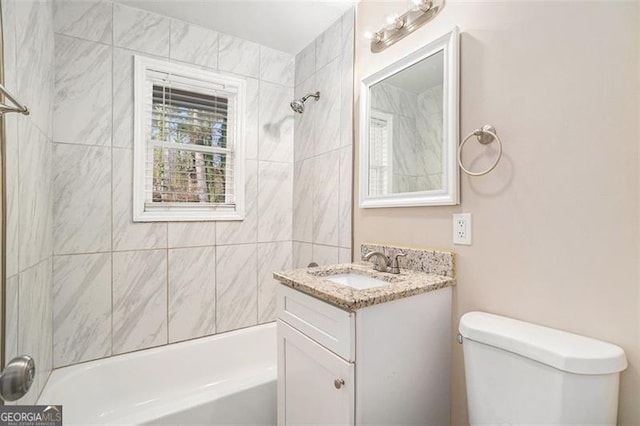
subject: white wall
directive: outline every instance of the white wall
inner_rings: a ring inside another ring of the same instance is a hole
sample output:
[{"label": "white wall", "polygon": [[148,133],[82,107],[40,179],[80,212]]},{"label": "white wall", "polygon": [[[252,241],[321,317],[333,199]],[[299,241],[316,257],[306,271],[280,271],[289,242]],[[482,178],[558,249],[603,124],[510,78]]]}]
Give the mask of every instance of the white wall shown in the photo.
[{"label": "white wall", "polygon": [[[294,56],[256,44],[179,21],[108,1],[59,1],[55,2],[56,89],[54,123],[54,263],[53,267],[54,367],[61,366],[258,324],[275,319],[275,298],[272,271],[291,267],[293,146],[293,114],[288,105],[293,98]],[[190,64],[246,78],[247,84],[246,218],[242,222],[162,223],[132,223],[133,61],[134,54]]]},{"label": "white wall", "polygon": [[[634,2],[450,2],[433,22],[381,53],[372,55],[362,33],[382,27],[389,12],[404,12],[405,3],[365,1],[359,4],[356,32],[356,80],[363,78],[458,26],[461,31],[461,137],[486,123],[494,124],[505,143],[503,159],[494,172],[482,178],[461,178],[461,206],[363,210],[354,205],[354,244],[371,241],[452,249],[456,251],[458,284],[454,291],[454,324],[466,311],[479,310],[497,313],[610,341],[624,347],[631,365],[622,375],[619,424],[631,426],[640,424],[640,374],[638,242],[639,209],[638,108],[638,5]],[[454,350],[452,383],[453,425],[464,425],[467,421],[462,349],[451,337]],[[451,245],[452,216],[456,211],[473,213],[473,245],[469,247]],[[479,147],[472,145],[467,157],[478,169],[492,160],[491,155],[482,156]]]},{"label": "white wall", "polygon": [[6,229],[6,314],[5,357],[6,361],[20,354],[32,355],[36,363],[36,377],[30,392],[17,403],[24,404],[34,403],[52,369],[52,194],[52,108],[54,55],[52,5],[49,1],[2,0],[4,82],[6,87],[22,102],[29,107],[31,114],[27,116],[11,113],[4,116],[5,124]]}]

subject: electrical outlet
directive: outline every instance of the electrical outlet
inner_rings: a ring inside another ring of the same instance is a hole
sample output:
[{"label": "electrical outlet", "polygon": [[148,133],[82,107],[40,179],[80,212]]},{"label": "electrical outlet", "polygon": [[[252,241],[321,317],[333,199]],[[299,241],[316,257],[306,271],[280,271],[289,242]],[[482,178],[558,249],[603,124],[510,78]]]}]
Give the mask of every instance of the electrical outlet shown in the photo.
[{"label": "electrical outlet", "polygon": [[453,243],[460,245],[471,245],[472,241],[471,234],[472,236],[471,219],[471,213],[464,213],[460,214],[453,214]]}]

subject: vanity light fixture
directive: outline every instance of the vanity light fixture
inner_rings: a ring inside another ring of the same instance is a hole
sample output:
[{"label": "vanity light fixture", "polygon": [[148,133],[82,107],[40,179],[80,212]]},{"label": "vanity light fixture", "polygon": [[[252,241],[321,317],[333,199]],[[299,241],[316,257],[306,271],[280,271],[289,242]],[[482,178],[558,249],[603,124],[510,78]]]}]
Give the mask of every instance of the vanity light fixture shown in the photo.
[{"label": "vanity light fixture", "polygon": [[365,37],[370,40],[371,52],[377,53],[385,49],[405,37],[431,20],[441,11],[445,4],[445,0],[440,0],[438,4],[434,4],[433,0],[412,0],[413,7],[402,15],[392,15],[387,18],[387,26],[374,33],[370,32],[366,33]]}]

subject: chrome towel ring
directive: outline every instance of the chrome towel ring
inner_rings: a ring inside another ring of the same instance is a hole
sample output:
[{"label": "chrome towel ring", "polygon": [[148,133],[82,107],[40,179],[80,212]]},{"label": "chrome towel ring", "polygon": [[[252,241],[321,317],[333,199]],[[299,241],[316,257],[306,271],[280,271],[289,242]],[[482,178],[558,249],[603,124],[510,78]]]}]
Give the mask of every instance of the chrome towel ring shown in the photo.
[{"label": "chrome towel ring", "polygon": [[[459,167],[467,174],[471,176],[481,176],[489,173],[496,167],[500,160],[502,155],[502,143],[500,139],[497,135],[496,129],[490,125],[484,125],[483,127],[475,130],[465,138],[458,148],[457,159]],[[494,140],[498,142],[498,154],[496,159],[492,165],[486,170],[479,172],[473,172],[465,168],[462,162],[462,151],[465,144],[472,136],[476,136],[478,141],[482,144],[491,144]]]}]

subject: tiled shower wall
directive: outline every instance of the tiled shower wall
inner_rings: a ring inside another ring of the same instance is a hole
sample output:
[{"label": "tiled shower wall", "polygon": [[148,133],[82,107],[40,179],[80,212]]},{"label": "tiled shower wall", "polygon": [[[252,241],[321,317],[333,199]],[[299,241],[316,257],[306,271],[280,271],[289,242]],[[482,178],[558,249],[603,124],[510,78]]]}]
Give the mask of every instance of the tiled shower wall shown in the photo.
[{"label": "tiled shower wall", "polygon": [[353,107],[354,11],[350,10],[296,56],[295,95],[297,99],[309,92],[321,91],[319,102],[309,98],[304,114],[295,114],[294,184],[293,243],[293,262],[295,267],[305,267],[312,261],[321,265],[325,264],[351,261],[351,234]]},{"label": "tiled shower wall", "polygon": [[[291,268],[292,240],[293,112],[288,108],[294,92],[294,56],[258,44],[109,1],[71,1],[56,1],[54,14],[56,61],[55,73],[54,152],[53,322],[53,365],[57,367],[271,321],[275,315],[273,270]],[[206,222],[132,223],[133,61],[134,54],[186,63],[246,78],[248,90],[246,173],[246,219],[241,222]]]},{"label": "tiled shower wall", "polygon": [[433,190],[442,188],[442,123],[443,117],[442,104],[443,88],[441,84],[432,87],[418,94],[403,89],[387,83],[378,83],[371,89],[371,104],[373,109],[390,114],[393,118],[393,153],[392,157],[393,165],[393,192],[413,192],[419,190]]},{"label": "tiled shower wall", "polygon": [[3,55],[5,85],[18,99],[31,109],[29,117],[13,113],[5,115],[6,231],[6,314],[5,357],[7,361],[19,354],[29,354],[35,359],[37,371],[34,383],[29,393],[17,403],[33,404],[52,370],[52,114],[54,54],[52,5],[50,1],[2,0],[3,42]]}]

